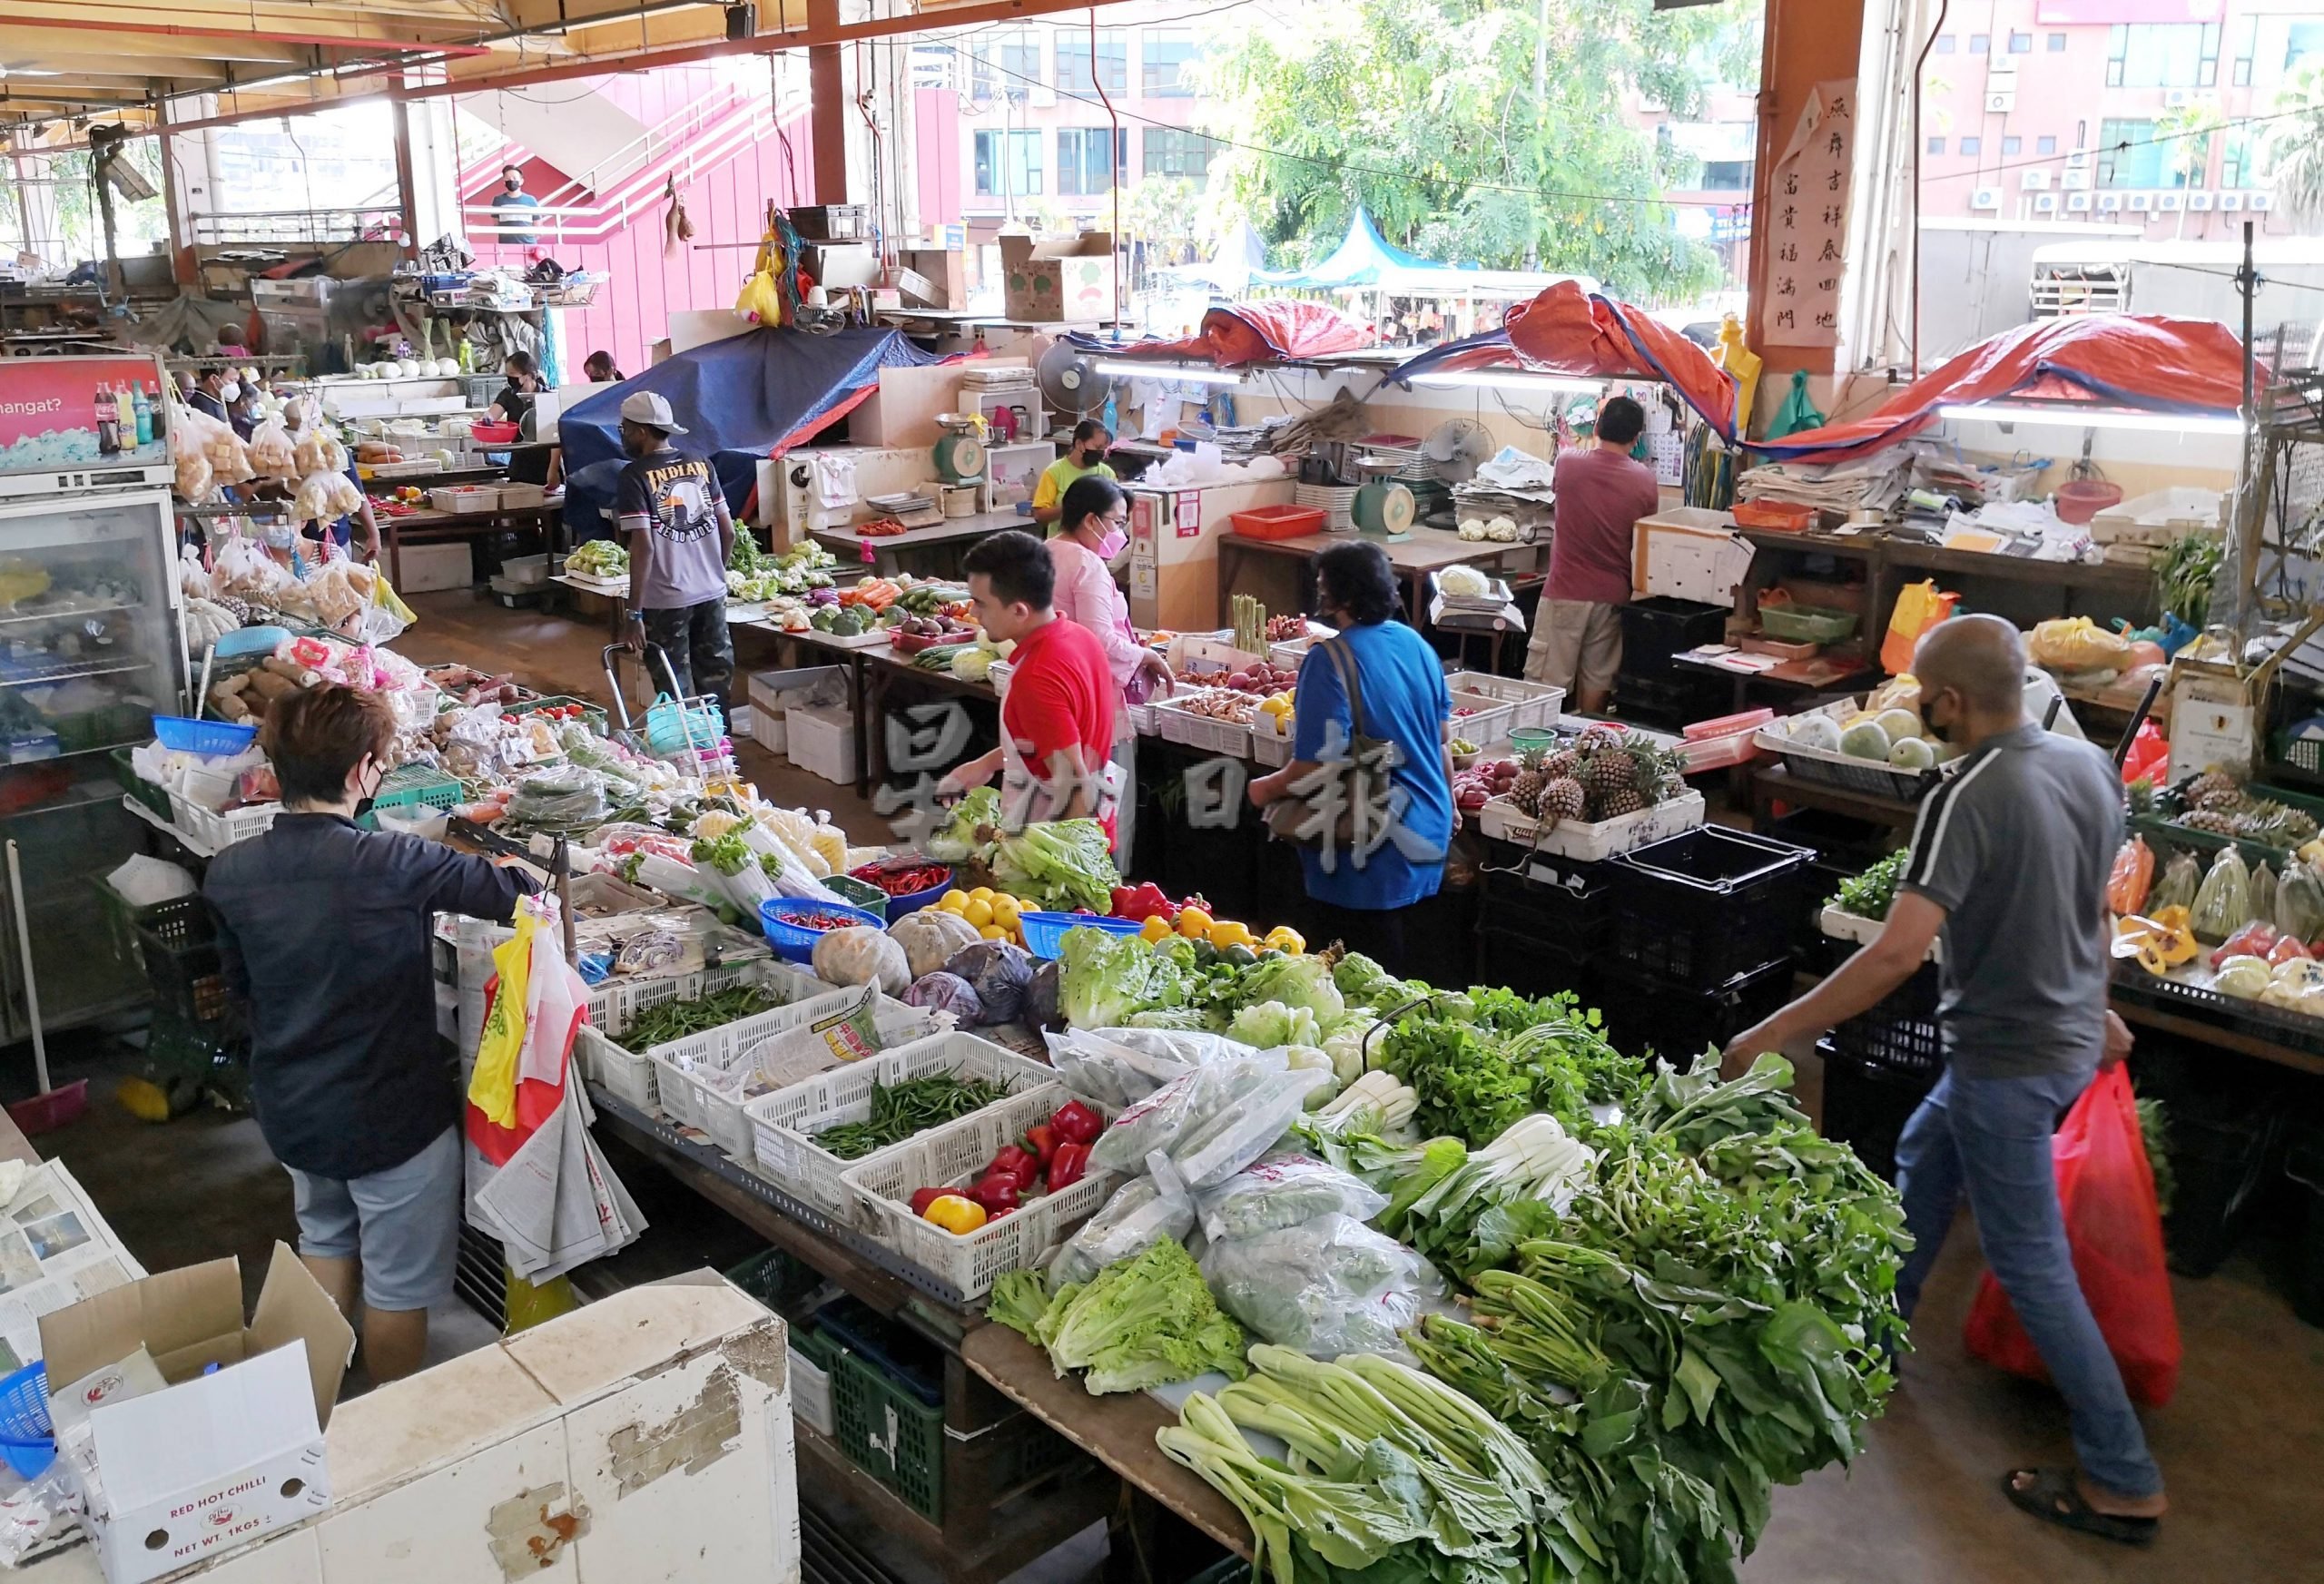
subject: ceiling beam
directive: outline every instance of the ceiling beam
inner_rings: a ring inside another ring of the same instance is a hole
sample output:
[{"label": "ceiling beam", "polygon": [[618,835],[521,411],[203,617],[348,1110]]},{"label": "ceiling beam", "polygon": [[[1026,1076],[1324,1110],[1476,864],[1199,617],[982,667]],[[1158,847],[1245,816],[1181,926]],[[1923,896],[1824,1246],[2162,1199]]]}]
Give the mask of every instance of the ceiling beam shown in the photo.
[{"label": "ceiling beam", "polygon": [[286,43],[248,39],[205,40],[198,45],[182,39],[133,34],[95,35],[83,29],[0,23],[0,52],[20,64],[46,64],[49,56],[84,56],[98,51],[121,63],[145,57],[182,60],[193,55],[208,61],[246,63],[261,67],[293,68],[312,63],[312,51]]},{"label": "ceiling beam", "polygon": [[[458,33],[442,39],[386,37],[350,16],[349,31],[321,33],[182,22],[155,22],[85,15],[26,16],[21,19],[29,26],[113,36],[258,42],[361,51],[379,50],[460,55],[487,54],[481,46],[463,42]],[[16,34],[12,29],[8,37],[13,49]]]}]

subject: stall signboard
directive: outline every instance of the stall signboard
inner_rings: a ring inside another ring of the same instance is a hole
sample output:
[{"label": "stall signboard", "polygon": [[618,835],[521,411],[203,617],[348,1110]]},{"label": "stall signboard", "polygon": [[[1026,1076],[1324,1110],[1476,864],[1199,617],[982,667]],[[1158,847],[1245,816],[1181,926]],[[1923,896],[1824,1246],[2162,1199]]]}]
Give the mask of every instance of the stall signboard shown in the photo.
[{"label": "stall signboard", "polygon": [[0,475],[15,476],[86,472],[168,464],[166,373],[153,356],[61,356],[10,359],[5,389],[0,389]]}]

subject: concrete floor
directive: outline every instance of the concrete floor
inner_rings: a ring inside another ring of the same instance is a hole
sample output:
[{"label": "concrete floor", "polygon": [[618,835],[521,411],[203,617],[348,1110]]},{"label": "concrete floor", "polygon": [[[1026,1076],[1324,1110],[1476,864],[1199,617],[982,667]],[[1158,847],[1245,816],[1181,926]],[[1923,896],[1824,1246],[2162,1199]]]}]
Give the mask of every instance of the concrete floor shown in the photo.
[{"label": "concrete floor", "polygon": [[[2324,1579],[2324,1507],[2312,1495],[2324,1450],[2324,1333],[2299,1323],[2250,1257],[2239,1257],[2209,1280],[2173,1282],[2186,1357],[2176,1401],[2144,1416],[2176,1504],[2155,1549],[2142,1554],[2041,1526],[2006,1505],[1996,1486],[2007,1468],[2071,1461],[2062,1406],[2048,1388],[2006,1377],[1965,1357],[1960,1332],[1981,1268],[1967,1224],[1958,1227],[1928,1287],[1904,1383],[1853,1471],[1830,1470],[1776,1497],[1774,1521],[1741,1576],[1750,1584],[2076,1584],[2085,1580],[2200,1584]],[[43,1152],[65,1158],[133,1253],[153,1269],[236,1254],[253,1285],[273,1240],[294,1236],[289,1185],[249,1120],[202,1113],[157,1128],[134,1121],[109,1102],[110,1085],[128,1065],[120,1048],[92,1034],[58,1042],[59,1077],[92,1076],[93,1106],[86,1118],[37,1141]],[[457,594],[415,598],[423,622],[399,647],[416,656],[500,667],[515,656],[519,677],[544,691],[603,695],[598,626],[496,608]],[[859,841],[881,840],[882,822],[851,793],[750,750],[744,765],[772,796],[829,809]],[[458,1305],[439,1320],[431,1352],[446,1354],[488,1341],[488,1328]],[[1093,1574],[1097,1559],[1088,1538],[1028,1572],[1053,1584]],[[703,1249],[724,1246],[724,1216],[694,1203]],[[4,1071],[8,1096],[30,1091],[29,1056],[15,1051]],[[743,634],[743,667],[774,664]],[[675,1235],[675,1207],[658,1203],[650,1213]],[[1817,1074],[1802,1072],[1804,1097],[1815,1103]]]}]

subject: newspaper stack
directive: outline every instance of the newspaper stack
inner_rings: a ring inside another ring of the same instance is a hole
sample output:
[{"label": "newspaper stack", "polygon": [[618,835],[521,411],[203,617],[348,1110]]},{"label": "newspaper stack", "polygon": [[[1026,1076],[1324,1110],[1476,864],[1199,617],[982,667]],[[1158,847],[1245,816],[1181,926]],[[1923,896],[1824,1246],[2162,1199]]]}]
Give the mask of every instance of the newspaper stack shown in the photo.
[{"label": "newspaper stack", "polygon": [[40,1317],[146,1275],[145,1270],[122,1245],[62,1161],[34,1165],[0,1160],[0,1373],[9,1372],[42,1356],[38,1325]]},{"label": "newspaper stack", "polygon": [[1860,507],[1886,508],[1906,492],[1913,457],[1906,447],[1886,448],[1866,457],[1832,464],[1772,463],[1748,468],[1737,479],[1738,498],[1806,505],[1846,515]]},{"label": "newspaper stack", "polygon": [[600,1151],[589,1127],[595,1117],[576,1074],[567,1078],[561,1105],[501,1168],[493,1168],[472,1148],[468,1151],[469,1224],[501,1240],[510,1271],[537,1284],[624,1248],[645,1230],[645,1217]]}]

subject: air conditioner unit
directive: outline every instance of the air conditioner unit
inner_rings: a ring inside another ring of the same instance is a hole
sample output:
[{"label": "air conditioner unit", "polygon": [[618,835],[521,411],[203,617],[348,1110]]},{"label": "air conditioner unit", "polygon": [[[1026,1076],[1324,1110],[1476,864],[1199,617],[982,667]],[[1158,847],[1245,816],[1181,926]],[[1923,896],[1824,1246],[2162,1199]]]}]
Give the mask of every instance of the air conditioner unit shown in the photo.
[{"label": "air conditioner unit", "polygon": [[2047,169],[2025,169],[2021,174],[2022,191],[2037,192],[2046,191],[2050,185],[2050,173]]},{"label": "air conditioner unit", "polygon": [[2129,211],[2142,212],[2151,212],[2153,206],[2153,194],[2142,192],[2129,193],[2126,207]]},{"label": "air conditioner unit", "polygon": [[2034,201],[2034,212],[2040,214],[2050,214],[2057,212],[2057,195],[2050,192],[2043,192],[2036,195]]},{"label": "air conditioner unit", "polygon": [[2120,211],[2122,207],[2122,195],[2115,192],[2105,192],[2098,195],[2097,208],[2102,212],[2112,212]]},{"label": "air conditioner unit", "polygon": [[2093,194],[2086,191],[2071,192],[2066,195],[2066,209],[2073,212],[2088,212],[2092,208]]},{"label": "air conditioner unit", "polygon": [[1984,96],[1984,110],[1987,114],[2005,114],[2014,113],[2015,94],[2014,89],[1997,91],[1988,91]]},{"label": "air conditioner unit", "polygon": [[2200,192],[2187,194],[2186,208],[2192,212],[2211,212],[2214,206],[2214,195],[2206,192]]},{"label": "air conditioner unit", "polygon": [[2273,193],[2256,191],[2247,195],[2247,206],[2250,211],[2257,212],[2271,211],[2275,206]]},{"label": "air conditioner unit", "polygon": [[2175,88],[2165,91],[2164,104],[2167,109],[2177,109],[2185,108],[2201,101],[2204,96],[2196,90],[2185,88]]},{"label": "air conditioner unit", "polygon": [[2218,208],[2221,212],[2237,212],[2242,211],[2245,205],[2245,193],[2230,192],[2221,193],[2219,198]]},{"label": "air conditioner unit", "polygon": [[2068,169],[2077,171],[2086,168],[2088,161],[2088,150],[2077,149],[2065,155],[2065,164]]},{"label": "air conditioner unit", "polygon": [[2156,195],[2154,208],[2161,212],[2177,212],[2184,207],[2184,195],[2177,192],[2165,192]]},{"label": "air conditioner unit", "polygon": [[2059,186],[2065,190],[2088,190],[2091,184],[2090,173],[2086,170],[2070,169],[2061,173]]},{"label": "air conditioner unit", "polygon": [[2001,189],[1994,187],[1980,187],[1972,192],[1971,207],[1975,210],[1997,210],[2001,205],[2003,194]]}]

